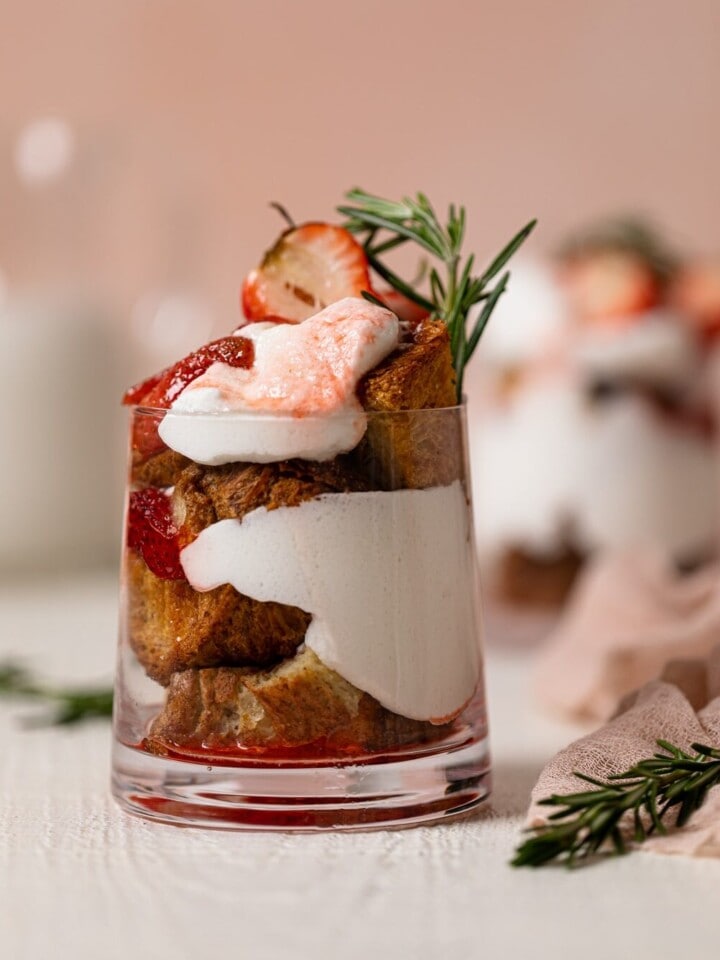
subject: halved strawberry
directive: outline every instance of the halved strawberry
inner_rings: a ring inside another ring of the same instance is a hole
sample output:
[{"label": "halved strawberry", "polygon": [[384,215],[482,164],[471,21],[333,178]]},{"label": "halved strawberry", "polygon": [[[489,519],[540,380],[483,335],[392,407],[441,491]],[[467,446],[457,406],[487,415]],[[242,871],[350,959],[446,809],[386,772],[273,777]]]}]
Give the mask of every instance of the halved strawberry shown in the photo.
[{"label": "halved strawberry", "polygon": [[186,579],[180,561],[180,553],[178,539],[178,530],[173,517],[169,498],[162,490],[150,487],[130,494],[128,516],[127,546],[141,555],[150,570],[159,578],[171,580]]},{"label": "halved strawberry", "polygon": [[[241,336],[231,336],[212,341],[165,370],[130,388],[123,397],[123,404],[159,409],[167,409],[186,386],[201,375],[215,362],[220,361],[235,367],[250,368],[254,359],[254,345],[251,340]],[[161,450],[165,447],[156,432],[161,418],[157,415],[143,414],[138,416],[133,433],[133,448],[142,460]]]},{"label": "halved strawberry", "polygon": [[260,266],[252,271],[244,281],[241,293],[242,311],[249,322],[273,316],[299,322],[318,312],[326,306],[345,297],[359,297],[364,290],[371,290],[367,258],[362,247],[348,231],[341,227],[321,222],[311,222],[290,229],[282,234],[274,246],[266,253]]},{"label": "halved strawberry", "polygon": [[561,278],[572,309],[577,317],[587,323],[611,326],[632,324],[637,316],[659,305],[662,293],[661,284],[652,265],[642,256],[631,251],[607,249],[595,251],[572,258],[561,267]]},{"label": "halved strawberry", "polygon": [[710,260],[687,263],[681,268],[673,279],[670,293],[671,303],[677,308],[682,319],[688,322],[704,343],[715,343],[720,331],[720,259],[714,261]]}]

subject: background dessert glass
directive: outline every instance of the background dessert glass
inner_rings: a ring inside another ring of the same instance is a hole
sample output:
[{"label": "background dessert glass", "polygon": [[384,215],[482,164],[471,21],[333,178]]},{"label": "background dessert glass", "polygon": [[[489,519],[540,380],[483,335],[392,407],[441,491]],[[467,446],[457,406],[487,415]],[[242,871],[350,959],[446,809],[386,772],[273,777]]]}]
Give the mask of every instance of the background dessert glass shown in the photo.
[{"label": "background dessert glass", "polygon": [[303,460],[200,466],[165,447],[156,432],[164,416],[176,418],[175,429],[239,435],[244,431],[328,431],[328,418],[256,417],[240,413],[208,415],[131,409],[131,457],[122,569],[121,615],[114,723],[113,791],[124,809],[145,817],[179,824],[264,829],[349,829],[420,823],[464,812],[479,804],[489,793],[489,761],[480,639],[480,619],[464,406],[448,408],[350,414],[362,439],[352,451],[324,463]]}]

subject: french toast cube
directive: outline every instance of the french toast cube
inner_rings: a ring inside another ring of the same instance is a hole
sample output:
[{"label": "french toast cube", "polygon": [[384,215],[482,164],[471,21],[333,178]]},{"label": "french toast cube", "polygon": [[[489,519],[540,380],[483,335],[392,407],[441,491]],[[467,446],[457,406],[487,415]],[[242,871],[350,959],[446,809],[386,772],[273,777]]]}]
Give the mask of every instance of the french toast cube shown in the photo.
[{"label": "french toast cube", "polygon": [[[309,614],[296,607],[270,602],[261,602],[238,593],[230,584],[204,593],[197,592],[184,580],[163,580],[153,574],[140,556],[128,549],[126,560],[126,574],[129,602],[129,632],[132,649],[150,677],[165,685],[173,673],[189,668],[222,666],[265,666],[291,656],[303,640],[311,618]],[[193,541],[204,528],[221,519],[240,519],[253,509],[295,505],[324,493],[364,489],[364,482],[338,459],[325,464],[290,461],[277,464],[231,464],[221,467],[187,466],[180,475],[171,496],[181,547]]]},{"label": "french toast cube", "polygon": [[158,751],[200,743],[213,747],[296,747],[322,740],[332,747],[377,750],[439,738],[447,733],[449,725],[439,726],[402,717],[384,708],[373,698],[355,687],[321,662],[311,650],[303,646],[293,657],[270,669],[263,671],[225,667],[184,671],[173,676],[168,690],[166,706],[152,724],[148,746]]},{"label": "french toast cube", "polygon": [[[374,487],[386,490],[423,488],[448,485],[462,476],[464,451],[462,434],[456,412],[450,409],[456,405],[455,379],[448,332],[443,322],[426,320],[414,332],[412,342],[403,346],[362,379],[358,395],[365,410],[374,414],[369,418],[367,433],[353,454]],[[436,411],[428,415],[417,412],[429,409]]]},{"label": "french toast cube", "polygon": [[303,639],[311,618],[299,608],[275,603],[262,603],[240,594],[231,586],[224,585],[203,594],[195,590],[184,580],[161,580],[150,571],[143,559],[132,551],[127,551],[126,566],[129,617],[128,628],[131,647],[149,677],[166,686],[174,672],[192,667],[206,667],[220,664],[267,665],[292,654]]}]

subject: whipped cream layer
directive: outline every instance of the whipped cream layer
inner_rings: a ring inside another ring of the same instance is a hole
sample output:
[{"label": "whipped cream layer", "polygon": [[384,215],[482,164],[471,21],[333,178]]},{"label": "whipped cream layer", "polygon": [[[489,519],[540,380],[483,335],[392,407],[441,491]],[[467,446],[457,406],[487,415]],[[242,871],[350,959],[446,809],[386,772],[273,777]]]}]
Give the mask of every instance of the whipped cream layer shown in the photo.
[{"label": "whipped cream layer", "polygon": [[678,316],[656,309],[647,313],[619,333],[612,328],[587,331],[577,343],[575,351],[576,360],[581,371],[586,375],[619,379],[626,378],[649,384],[683,390],[699,374],[700,364],[699,351],[689,328]]},{"label": "whipped cream layer", "polygon": [[642,397],[630,395],[600,407],[589,404],[579,387],[572,382],[556,380],[529,384],[505,409],[493,411],[475,422],[472,433],[474,498],[478,543],[489,554],[516,543],[542,554],[561,550],[564,525],[569,524],[574,538],[585,550],[621,548],[659,542],[675,557],[693,555],[710,544],[712,531],[716,529],[718,457],[704,435],[664,423]]},{"label": "whipped cream layer", "polygon": [[392,711],[413,719],[440,722],[456,715],[471,698],[478,683],[480,669],[476,611],[476,576],[465,494],[459,481],[450,486],[427,489],[326,494],[292,507],[254,510],[241,520],[223,520],[209,526],[181,554],[181,564],[193,588],[204,592],[227,583],[243,594],[261,601],[275,601],[300,607],[313,615],[304,641],[325,664]]},{"label": "whipped cream layer", "polygon": [[[398,347],[400,322],[392,312],[360,299],[346,297],[299,324],[259,323],[244,327],[236,334],[253,340],[256,354],[252,367],[244,370],[218,361],[180,393],[159,426],[159,435],[167,446],[197,462],[212,465],[238,461],[269,462],[296,457],[322,461],[355,448],[366,430],[366,417],[356,395],[359,380]],[[244,415],[235,417],[220,416],[233,413]]]}]

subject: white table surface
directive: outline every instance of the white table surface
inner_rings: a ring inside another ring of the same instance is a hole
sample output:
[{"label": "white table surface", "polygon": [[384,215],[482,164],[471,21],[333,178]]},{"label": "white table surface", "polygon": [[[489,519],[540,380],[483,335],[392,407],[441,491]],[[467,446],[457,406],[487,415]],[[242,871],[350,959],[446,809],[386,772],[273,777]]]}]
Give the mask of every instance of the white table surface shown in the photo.
[{"label": "white table surface", "polygon": [[[401,958],[428,960],[451,958],[633,958],[715,960],[720,956],[720,862],[638,854],[575,872],[556,869],[517,871],[507,865],[517,838],[528,791],[542,763],[577,731],[548,721],[533,710],[527,691],[532,654],[504,638],[499,625],[487,659],[496,786],[491,803],[473,819],[430,828],[348,835],[272,835],[180,829],[138,821],[118,811],[108,792],[109,725],[101,721],[72,729],[23,730],[18,721],[35,708],[0,703],[0,956],[6,960],[152,960],[223,957],[247,960]],[[116,589],[108,575],[38,585],[0,584],[0,657],[19,655],[48,676],[72,681],[110,678],[114,652]]]}]

